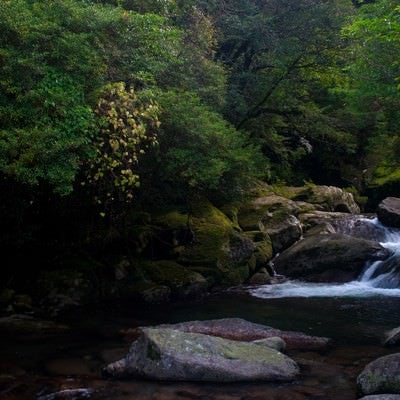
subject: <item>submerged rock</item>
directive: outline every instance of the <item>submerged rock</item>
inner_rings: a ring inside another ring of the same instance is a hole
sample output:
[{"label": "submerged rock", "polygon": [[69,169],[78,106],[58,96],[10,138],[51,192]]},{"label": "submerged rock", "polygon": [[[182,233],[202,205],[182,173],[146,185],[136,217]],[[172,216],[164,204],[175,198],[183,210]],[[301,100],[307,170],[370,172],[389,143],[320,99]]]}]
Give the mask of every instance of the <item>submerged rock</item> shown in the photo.
[{"label": "submerged rock", "polygon": [[396,228],[400,228],[400,198],[392,197],[388,197],[380,203],[378,207],[377,214],[379,219],[383,224],[387,226]]},{"label": "submerged rock", "polygon": [[38,396],[37,400],[74,400],[87,399],[91,398],[94,393],[94,390],[90,389],[68,389],[57,392],[46,395]]},{"label": "submerged rock", "polygon": [[386,259],[392,254],[390,250],[384,248],[377,242],[362,239],[340,234],[332,234],[330,235],[319,235],[307,237],[296,244],[284,252],[275,259],[274,264],[277,272],[286,276],[296,278],[301,278],[308,281],[319,282],[346,282],[357,278],[362,271],[367,261],[373,261]]},{"label": "submerged rock", "polygon": [[[259,324],[254,323],[238,318],[227,318],[223,319],[200,321],[192,321],[168,325],[161,325],[156,328],[171,329],[189,333],[197,333],[224,338],[232,340],[249,342],[274,337],[278,337],[284,340],[288,349],[315,350],[322,350],[327,348],[330,342],[329,338],[310,336],[300,332],[283,331]],[[142,328],[138,328],[129,331],[129,336],[136,337],[140,335]]]},{"label": "submerged rock", "polygon": [[26,339],[41,337],[57,334],[64,333],[70,329],[67,326],[55,323],[55,322],[44,320],[25,315],[19,315],[18,314],[0,318],[0,333],[16,336],[20,336]]},{"label": "submerged rock", "polygon": [[367,365],[357,379],[357,383],[362,393],[367,395],[372,394],[387,393],[396,394],[400,394],[400,353],[394,354],[379,358]]},{"label": "submerged rock", "polygon": [[386,394],[381,394],[377,395],[374,395],[366,396],[358,400],[400,400],[400,395]]},{"label": "submerged rock", "polygon": [[252,343],[246,343],[195,333],[188,333],[165,328],[143,328],[142,333],[138,340],[134,342],[128,354],[124,359],[109,365],[104,371],[111,376],[118,377],[138,377],[150,379],[169,381],[195,381],[218,382],[262,381],[291,381],[298,375],[299,371],[297,364],[291,359],[279,352],[268,347]]}]

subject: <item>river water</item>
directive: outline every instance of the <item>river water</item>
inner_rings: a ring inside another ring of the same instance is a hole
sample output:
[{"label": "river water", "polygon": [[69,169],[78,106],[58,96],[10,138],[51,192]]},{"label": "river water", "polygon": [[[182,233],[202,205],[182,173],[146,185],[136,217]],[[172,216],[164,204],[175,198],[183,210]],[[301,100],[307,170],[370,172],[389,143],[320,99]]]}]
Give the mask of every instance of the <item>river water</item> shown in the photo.
[{"label": "river water", "polygon": [[[352,400],[361,397],[357,393],[356,378],[366,364],[376,358],[398,350],[382,347],[384,332],[400,325],[400,291],[396,288],[381,286],[392,285],[398,262],[396,253],[390,262],[369,264],[357,281],[342,285],[311,284],[291,281],[281,285],[252,288],[240,288],[208,297],[198,302],[187,302],[171,305],[145,306],[128,302],[102,305],[64,315],[61,321],[72,328],[69,332],[44,338],[32,338],[2,337],[0,349],[0,398],[6,400],[17,400],[34,399],[63,389],[84,388],[94,389],[91,399],[136,400],[169,400],[173,399],[220,400]],[[301,366],[302,374],[296,382],[284,385],[264,384],[229,384],[225,385],[181,383],[156,383],[140,381],[121,382],[102,379],[100,371],[103,366],[123,356],[129,348],[129,341],[120,332],[138,326],[227,317],[239,317],[285,330],[297,330],[313,335],[326,336],[333,339],[333,348],[323,353],[298,351],[289,353]],[[372,229],[373,235],[379,236],[382,244],[397,251],[400,236],[397,231],[385,230],[376,220],[367,220],[362,222]]]}]

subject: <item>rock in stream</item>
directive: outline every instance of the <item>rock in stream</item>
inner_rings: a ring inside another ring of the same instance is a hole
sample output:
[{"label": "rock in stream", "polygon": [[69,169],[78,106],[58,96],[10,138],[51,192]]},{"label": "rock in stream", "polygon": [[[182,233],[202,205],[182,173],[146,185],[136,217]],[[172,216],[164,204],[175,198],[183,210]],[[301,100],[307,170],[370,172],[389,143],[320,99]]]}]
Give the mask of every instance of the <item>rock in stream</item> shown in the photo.
[{"label": "rock in stream", "polygon": [[195,381],[218,382],[269,381],[273,382],[293,380],[299,373],[299,368],[293,360],[281,353],[271,348],[254,343],[240,342],[202,334],[183,332],[166,328],[142,328],[142,333],[138,340],[134,342],[127,356],[123,359],[106,367],[105,373],[113,377],[127,377],[142,378],[166,381]]}]

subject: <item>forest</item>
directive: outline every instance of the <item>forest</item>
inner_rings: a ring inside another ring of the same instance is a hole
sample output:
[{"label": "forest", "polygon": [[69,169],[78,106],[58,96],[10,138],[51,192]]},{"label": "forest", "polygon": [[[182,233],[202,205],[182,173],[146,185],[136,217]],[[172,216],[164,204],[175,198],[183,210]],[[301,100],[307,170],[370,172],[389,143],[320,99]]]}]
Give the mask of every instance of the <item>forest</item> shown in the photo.
[{"label": "forest", "polygon": [[[172,304],[171,321],[159,315],[168,302],[197,301],[207,295],[240,285],[287,284],[283,276],[314,282],[343,283],[386,276],[383,289],[399,290],[398,259],[393,257],[400,221],[400,147],[400,3],[393,0],[0,0],[0,250],[2,257],[0,272],[0,313],[7,318],[14,315],[56,319],[85,307],[129,301],[154,322],[181,322],[182,316]],[[298,319],[300,303],[291,308],[282,302],[279,314]],[[36,332],[36,321],[23,328],[0,318],[0,338],[4,326]],[[250,312],[252,322],[265,322],[242,305],[233,315]],[[202,314],[198,317],[225,316],[226,304],[221,299],[216,315]],[[346,387],[336,398],[353,399],[354,390]],[[363,268],[374,262],[385,263],[367,273]],[[108,369],[110,375],[122,374],[120,364]],[[30,398],[31,392],[27,391],[6,400]],[[15,390],[1,392],[2,367],[0,359],[0,397]],[[277,326],[290,329],[285,319]],[[336,400],[325,393],[325,397],[303,397]],[[380,203],[377,222],[372,219]],[[41,400],[64,398],[41,396]],[[290,392],[285,399],[298,399]],[[30,386],[39,390],[37,380]],[[325,234],[332,240],[324,244]],[[89,395],[83,391],[76,399]]]},{"label": "forest", "polygon": [[71,225],[71,221],[91,220],[87,224],[118,225],[130,211],[171,204],[187,207],[194,196],[205,196],[220,204],[229,199],[242,196],[255,178],[274,184],[301,185],[308,182],[346,187],[362,199],[368,209],[367,195],[372,206],[385,195],[397,192],[400,177],[399,93],[400,11],[396,1],[303,0],[295,2],[288,0],[187,1],[151,0],[98,1],[74,0],[52,1],[15,0],[2,2],[0,6],[1,36],[0,107],[1,245],[5,252],[15,246],[32,247],[32,243],[52,228],[41,226],[50,214],[50,222]]}]

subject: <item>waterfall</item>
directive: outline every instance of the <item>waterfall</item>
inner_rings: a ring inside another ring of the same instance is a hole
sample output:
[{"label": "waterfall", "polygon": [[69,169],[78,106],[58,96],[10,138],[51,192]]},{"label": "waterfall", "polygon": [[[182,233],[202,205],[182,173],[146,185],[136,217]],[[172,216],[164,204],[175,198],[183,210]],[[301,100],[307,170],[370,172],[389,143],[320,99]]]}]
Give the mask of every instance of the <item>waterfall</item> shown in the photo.
[{"label": "waterfall", "polygon": [[369,264],[364,271],[359,280],[366,283],[375,288],[387,288],[391,289],[400,287],[400,230],[387,228],[382,225],[377,219],[374,219],[369,222],[385,233],[384,238],[380,243],[383,247],[390,249],[394,254],[384,261],[377,261]]},{"label": "waterfall", "polygon": [[379,295],[400,297],[400,229],[387,228],[379,222],[377,218],[371,219],[364,217],[348,216],[350,217],[333,223],[336,232],[371,240],[379,241],[382,246],[391,250],[393,253],[389,258],[383,261],[369,262],[357,280],[342,284],[311,283],[291,280],[282,284],[267,285],[254,289],[250,289],[250,293],[255,296],[261,298],[309,297],[367,297]]}]

